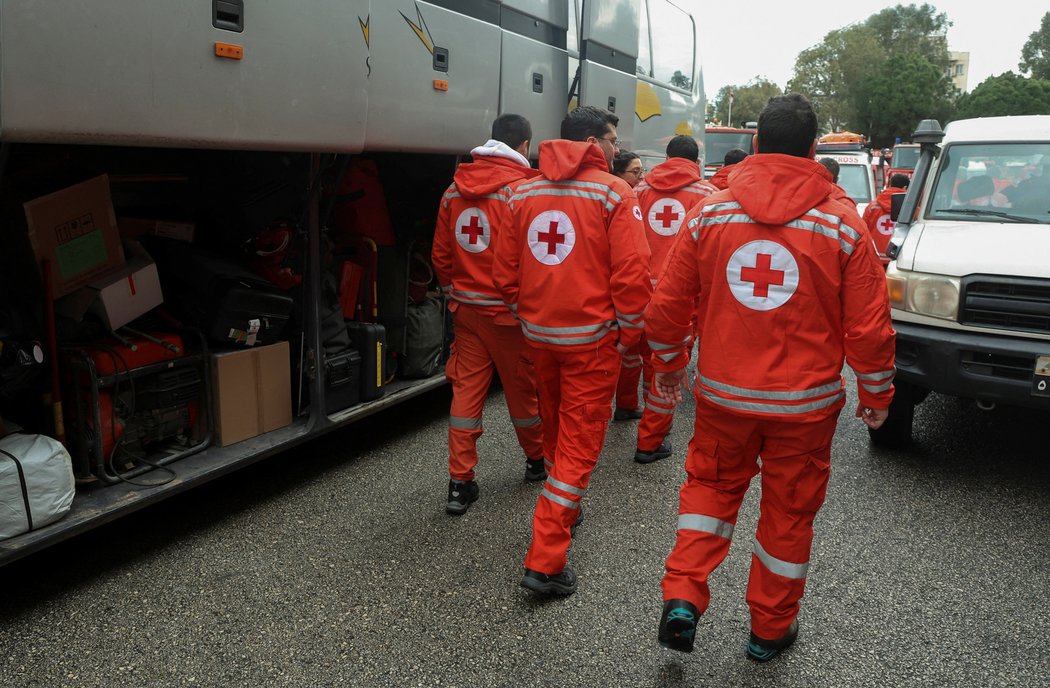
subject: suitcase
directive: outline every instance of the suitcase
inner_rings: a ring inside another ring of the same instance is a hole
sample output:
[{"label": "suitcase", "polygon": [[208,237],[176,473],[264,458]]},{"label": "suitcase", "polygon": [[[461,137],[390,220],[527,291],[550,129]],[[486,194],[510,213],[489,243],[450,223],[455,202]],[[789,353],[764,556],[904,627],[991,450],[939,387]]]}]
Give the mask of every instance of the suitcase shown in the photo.
[{"label": "suitcase", "polygon": [[349,349],[341,353],[326,358],[324,367],[325,383],[325,410],[328,415],[338,412],[356,404],[360,403],[362,390],[361,369],[361,357],[358,351],[354,349]]},{"label": "suitcase", "polygon": [[164,291],[174,305],[213,341],[251,346],[271,344],[280,341],[294,305],[292,297],[261,277],[220,256],[206,252],[184,242],[156,237],[147,237],[149,249],[158,266]]},{"label": "suitcase", "polygon": [[352,341],[361,358],[361,401],[370,401],[378,398],[383,395],[385,382],[387,374],[385,361],[387,353],[386,342],[386,334],[384,326],[376,323],[367,323],[356,321],[348,321],[347,326]]}]

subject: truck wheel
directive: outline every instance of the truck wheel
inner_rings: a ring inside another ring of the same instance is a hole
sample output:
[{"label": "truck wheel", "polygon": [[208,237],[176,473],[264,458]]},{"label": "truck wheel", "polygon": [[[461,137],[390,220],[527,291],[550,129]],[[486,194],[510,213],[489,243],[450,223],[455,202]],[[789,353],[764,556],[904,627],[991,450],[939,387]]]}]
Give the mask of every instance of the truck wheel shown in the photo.
[{"label": "truck wheel", "polygon": [[914,387],[909,383],[901,381],[895,383],[895,394],[889,410],[889,414],[883,425],[876,430],[868,429],[871,442],[876,446],[894,449],[903,448],[911,444],[914,412],[917,397]]}]

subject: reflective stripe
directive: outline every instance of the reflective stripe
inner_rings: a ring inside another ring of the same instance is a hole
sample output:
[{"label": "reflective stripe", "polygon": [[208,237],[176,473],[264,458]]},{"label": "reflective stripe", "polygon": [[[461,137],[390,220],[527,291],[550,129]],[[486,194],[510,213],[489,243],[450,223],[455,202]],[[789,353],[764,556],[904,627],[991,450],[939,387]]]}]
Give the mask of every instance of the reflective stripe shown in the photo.
[{"label": "reflective stripe", "polygon": [[832,239],[837,239],[843,252],[850,256],[854,250],[855,246],[839,235],[839,231],[814,221],[809,221],[801,219],[796,219],[791,222],[785,223],[783,226],[817,233]]},{"label": "reflective stripe", "polygon": [[684,354],[684,352],[672,352],[674,353],[669,353],[655,354],[659,359],[665,362],[669,362],[673,360],[677,357]]},{"label": "reflective stripe", "polygon": [[692,229],[698,226],[700,222],[700,215],[690,220],[687,224],[687,228]]},{"label": "reflective stripe", "polygon": [[518,187],[518,191],[534,190],[545,184],[549,185],[554,188],[571,188],[588,190],[600,192],[608,195],[611,200],[617,203],[623,198],[608,185],[596,182],[590,182],[575,180],[561,180],[537,179],[523,184]]},{"label": "reflective stripe", "polygon": [[467,298],[482,299],[495,299],[498,298],[494,295],[482,293],[472,292],[460,290],[452,290],[457,294],[461,295]]},{"label": "reflective stripe", "polygon": [[454,190],[451,189],[445,193],[445,198],[449,200],[462,196],[458,191],[459,190]]},{"label": "reflective stripe", "polygon": [[848,236],[855,241],[859,241],[861,236],[860,233],[849,226],[845,224],[840,224],[839,229]]},{"label": "reflective stripe", "polygon": [[704,214],[720,212],[726,210],[739,210],[743,208],[737,201],[727,201],[708,205],[704,209]]},{"label": "reflective stripe", "polygon": [[513,427],[521,428],[532,427],[540,423],[541,420],[539,416],[535,416],[527,418],[511,418]]},{"label": "reflective stripe", "polygon": [[754,542],[754,547],[753,552],[764,566],[773,573],[787,578],[798,579],[805,579],[809,568],[809,562],[801,564],[797,564],[778,559],[769,554],[762,546],[760,542],[756,538]]},{"label": "reflective stripe", "polygon": [[626,329],[644,329],[645,325],[644,322],[634,323],[634,322],[622,320],[618,319],[617,322],[620,327]]},{"label": "reflective stripe", "polygon": [[619,319],[623,319],[631,321],[642,320],[644,313],[624,313],[614,309],[615,316]]},{"label": "reflective stripe", "polygon": [[892,379],[882,384],[878,385],[871,385],[866,383],[862,383],[862,387],[867,391],[872,393],[876,393],[885,391],[889,389],[892,385]]},{"label": "reflective stripe", "polygon": [[795,415],[832,406],[845,397],[844,392],[816,401],[805,404],[794,405],[768,404],[727,399],[715,395],[695,384],[694,389],[700,394],[718,405],[734,409],[761,412],[779,415]]},{"label": "reflective stripe", "polygon": [[726,539],[731,539],[735,528],[734,524],[710,516],[698,514],[679,514],[677,530],[692,530],[709,534]]},{"label": "reflective stripe", "polygon": [[548,189],[538,189],[516,194],[511,200],[513,203],[529,197],[547,196],[568,197],[574,197],[598,201],[602,202],[606,209],[611,212],[615,209],[615,204],[602,194],[572,189],[563,189],[552,188]]},{"label": "reflective stripe", "polygon": [[453,428],[464,429],[482,429],[482,417],[472,418],[449,416],[449,426]]},{"label": "reflective stripe", "polygon": [[895,376],[896,369],[894,368],[889,370],[863,374],[861,373],[856,373],[857,379],[868,381],[879,381],[884,379],[889,376]]},{"label": "reflective stripe", "polygon": [[698,374],[696,379],[706,386],[721,392],[757,399],[780,400],[789,401],[806,399],[823,396],[842,389],[842,384],[840,380],[811,389],[779,392],[758,390],[733,386],[716,381]]},{"label": "reflective stripe", "polygon": [[504,301],[504,305],[511,311],[515,313],[517,312],[518,308],[517,304],[515,303],[508,303]]},{"label": "reflective stripe", "polygon": [[504,193],[494,193],[486,194],[480,198],[492,200],[506,201],[510,198]]},{"label": "reflective stripe", "polygon": [[558,495],[552,493],[545,488],[543,488],[541,495],[544,497],[560,505],[570,509],[578,509],[579,505],[578,504]]},{"label": "reflective stripe", "polygon": [[719,215],[708,215],[705,213],[701,218],[700,227],[710,227],[732,223],[749,224],[758,224],[751,219],[751,217],[745,214]]},{"label": "reflective stripe", "polygon": [[655,350],[663,351],[676,348],[682,345],[684,342],[673,344],[667,344],[650,340],[648,343],[650,349]]},{"label": "reflective stripe", "polygon": [[557,480],[549,476],[546,483],[562,491],[582,497],[586,491],[582,489]]},{"label": "reflective stripe", "polygon": [[448,295],[454,300],[468,305],[491,306],[501,306],[505,304],[502,300],[493,298],[491,299],[485,299],[467,298],[459,296],[462,293],[453,292]]},{"label": "reflective stripe", "polygon": [[550,460],[545,457],[544,458],[544,464],[545,466],[548,470],[553,468],[553,461]]},{"label": "reflective stripe", "polygon": [[546,334],[588,334],[597,332],[603,329],[609,329],[615,324],[613,320],[591,325],[556,327],[547,327],[533,324],[523,320],[523,324],[527,325],[529,329],[537,333]]},{"label": "reflective stripe", "polygon": [[665,415],[674,415],[675,412],[673,408],[670,409],[655,405],[655,404],[648,399],[646,399],[645,407],[653,412]]}]

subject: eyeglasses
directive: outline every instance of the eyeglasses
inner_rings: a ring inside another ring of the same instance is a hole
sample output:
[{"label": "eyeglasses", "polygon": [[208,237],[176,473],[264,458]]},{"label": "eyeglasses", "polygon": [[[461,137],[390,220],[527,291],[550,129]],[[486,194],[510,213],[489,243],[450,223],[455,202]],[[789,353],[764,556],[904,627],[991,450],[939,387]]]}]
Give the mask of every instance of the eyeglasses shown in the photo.
[{"label": "eyeglasses", "polygon": [[610,143],[615,147],[620,147],[622,142],[619,138],[600,137],[601,139],[606,141]]},{"label": "eyeglasses", "polygon": [[642,167],[624,170],[626,174],[627,172],[636,176],[640,176],[644,175],[645,171]]}]

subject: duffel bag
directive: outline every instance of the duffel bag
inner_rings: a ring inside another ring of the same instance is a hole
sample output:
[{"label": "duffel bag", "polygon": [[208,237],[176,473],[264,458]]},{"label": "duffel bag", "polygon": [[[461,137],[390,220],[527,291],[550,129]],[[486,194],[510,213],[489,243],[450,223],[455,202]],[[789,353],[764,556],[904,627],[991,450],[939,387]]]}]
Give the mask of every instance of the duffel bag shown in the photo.
[{"label": "duffel bag", "polygon": [[10,538],[42,527],[61,519],[70,509],[75,494],[75,485],[70,455],[58,440],[43,435],[27,434],[13,434],[0,439],[0,539]]}]

